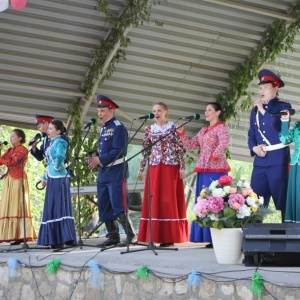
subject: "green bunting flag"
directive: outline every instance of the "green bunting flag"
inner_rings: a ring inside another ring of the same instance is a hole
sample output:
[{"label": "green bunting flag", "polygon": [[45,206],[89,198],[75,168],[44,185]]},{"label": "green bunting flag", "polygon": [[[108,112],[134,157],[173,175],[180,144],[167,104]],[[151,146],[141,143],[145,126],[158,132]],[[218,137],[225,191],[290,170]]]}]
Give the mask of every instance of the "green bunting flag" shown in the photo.
[{"label": "green bunting flag", "polygon": [[145,266],[143,266],[138,270],[136,271],[136,275],[141,278],[147,278],[148,276],[148,267],[144,265]]},{"label": "green bunting flag", "polygon": [[58,267],[60,263],[60,259],[59,258],[55,258],[57,259],[54,259],[50,262],[47,264],[46,268],[48,272],[48,273],[52,274],[57,272]]},{"label": "green bunting flag", "polygon": [[262,297],[263,277],[257,272],[255,272],[253,276],[252,277],[252,283],[249,289],[255,294],[259,296],[257,297],[260,298]]}]

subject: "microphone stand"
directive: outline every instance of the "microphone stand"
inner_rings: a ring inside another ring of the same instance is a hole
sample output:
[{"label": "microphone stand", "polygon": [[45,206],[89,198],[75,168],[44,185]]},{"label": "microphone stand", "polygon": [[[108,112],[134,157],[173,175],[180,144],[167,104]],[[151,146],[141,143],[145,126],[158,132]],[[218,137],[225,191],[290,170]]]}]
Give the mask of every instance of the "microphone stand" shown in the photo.
[{"label": "microphone stand", "polygon": [[[123,254],[137,252],[149,250],[152,250],[155,255],[159,254],[155,251],[155,249],[162,250],[169,250],[178,251],[178,248],[171,248],[159,247],[155,246],[153,242],[152,227],[152,195],[150,189],[151,185],[150,184],[150,162],[151,148],[160,141],[161,141],[167,136],[173,132],[171,129],[168,133],[162,136],[157,140],[153,143],[151,143],[146,147],[137,153],[127,160],[127,162],[134,158],[135,157],[139,154],[143,152],[147,152],[147,176],[146,174],[147,179],[148,195],[147,194],[149,210],[148,212],[149,216],[149,243],[148,245],[136,243],[135,245],[140,245],[145,246],[148,248],[146,249],[141,249],[129,250],[129,246],[127,247],[127,251],[124,251],[120,253]],[[189,119],[188,121],[181,125],[175,128],[177,129],[180,128],[191,121],[193,119]]]},{"label": "microphone stand", "polygon": [[30,148],[26,153],[15,162],[7,171],[7,172],[0,177],[0,180],[5,178],[9,173],[11,170],[15,168],[18,164],[22,163],[22,202],[23,218],[23,222],[24,238],[22,248],[14,249],[1,250],[0,252],[7,252],[23,250],[26,252],[27,251],[30,249],[49,249],[49,247],[44,248],[43,246],[42,248],[35,246],[37,247],[30,248],[27,243],[26,228],[26,216],[25,201],[25,197],[24,178],[24,166],[23,162],[25,158],[31,150]]},{"label": "microphone stand", "polygon": [[[80,197],[80,185],[79,174],[77,174],[77,188],[78,208],[78,221],[79,233],[79,237],[77,245],[78,246],[79,246],[81,250],[83,246],[93,247],[97,247],[98,246],[90,245],[84,245],[84,244],[82,240],[82,236],[81,231],[82,231],[81,224],[81,216]],[[76,161],[78,164],[78,157],[82,146],[87,136],[90,131],[91,123],[89,123],[88,126],[88,130],[87,130],[81,143],[77,148],[77,150],[74,156],[73,160],[67,169],[67,173],[64,179],[65,181],[66,179],[69,174],[70,176],[70,170],[72,169]],[[73,246],[69,246],[72,247],[77,246],[75,245]],[[59,251],[61,249],[57,249],[56,252],[57,250]],[[61,248],[64,249],[66,248]]]}]

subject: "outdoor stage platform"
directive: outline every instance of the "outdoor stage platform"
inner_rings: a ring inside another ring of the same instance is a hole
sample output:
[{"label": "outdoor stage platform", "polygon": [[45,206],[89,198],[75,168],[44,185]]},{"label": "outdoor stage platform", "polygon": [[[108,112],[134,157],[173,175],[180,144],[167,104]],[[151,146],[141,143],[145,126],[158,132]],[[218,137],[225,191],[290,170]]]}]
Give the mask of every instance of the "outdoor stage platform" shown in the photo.
[{"label": "outdoor stage platform", "polygon": [[[205,248],[205,244],[199,243],[174,244],[178,251],[168,248],[168,250],[155,249],[156,254],[146,246],[117,247],[103,251],[99,248],[93,246],[103,241],[104,238],[93,238],[82,240],[84,246],[55,251],[47,248],[37,249],[35,243],[28,243],[29,249],[24,250],[21,245],[12,247],[7,244],[0,244],[1,257],[0,274],[0,300],[9,299],[118,299],[209,299],[257,299],[257,295],[253,294],[249,289],[252,283],[251,279],[256,271],[263,277],[263,299],[280,299],[293,300],[300,299],[300,267],[247,267],[243,264],[239,265],[223,265],[217,263],[213,249]],[[47,265],[53,265],[58,257],[61,260],[56,273],[50,273],[47,269]],[[144,278],[137,275],[141,269],[148,271],[148,276]],[[189,280],[195,272],[197,275],[193,277],[200,280],[189,284]],[[17,262],[16,268],[8,266],[8,262]],[[139,249],[144,251],[132,252]]]}]

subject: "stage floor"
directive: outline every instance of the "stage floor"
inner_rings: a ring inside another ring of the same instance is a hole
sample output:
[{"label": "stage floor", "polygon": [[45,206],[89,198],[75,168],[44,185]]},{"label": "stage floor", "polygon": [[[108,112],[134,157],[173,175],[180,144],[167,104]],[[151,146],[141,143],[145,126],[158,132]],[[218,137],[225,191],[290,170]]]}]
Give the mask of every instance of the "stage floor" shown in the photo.
[{"label": "stage floor", "polygon": [[[28,243],[29,249],[23,249],[22,244],[18,246],[12,246],[4,243],[0,244],[0,248],[1,256],[0,261],[3,265],[11,257],[16,258],[19,262],[27,266],[37,267],[44,266],[55,258],[60,258],[62,265],[70,267],[79,268],[86,266],[90,260],[96,260],[100,266],[109,271],[114,272],[135,272],[143,266],[147,266],[149,270],[162,274],[166,277],[172,278],[187,275],[194,271],[216,278],[220,278],[224,281],[228,280],[243,279],[247,280],[251,278],[256,271],[256,267],[248,267],[243,264],[237,265],[230,265],[218,264],[214,254],[214,250],[210,248],[205,248],[205,243],[191,243],[175,244],[174,248],[154,249],[154,251],[147,246],[136,245],[128,247],[116,247],[102,251],[96,245],[106,239],[102,237],[82,239],[83,245],[58,251],[45,248],[37,248],[34,242]],[[300,278],[300,267],[277,267],[260,267],[257,271],[263,276],[264,280],[277,285],[292,285],[299,286]],[[175,246],[178,250],[175,252]]]},{"label": "stage floor", "polygon": [[[249,280],[255,273],[257,267],[247,267],[243,264],[237,265],[232,265],[218,264],[214,254],[214,250],[210,248],[205,248],[205,243],[192,243],[174,244],[178,251],[173,248],[165,248],[168,250],[163,250],[158,248],[153,250],[146,246],[136,245],[128,247],[116,247],[103,251],[95,246],[106,238],[98,238],[90,237],[92,238],[82,240],[83,245],[58,251],[45,248],[41,249],[36,247],[34,242],[28,243],[29,249],[23,249],[22,244],[18,246],[12,246],[4,243],[0,244],[0,249],[1,255],[0,262],[3,264],[7,262],[9,258],[13,257],[26,266],[37,267],[44,266],[55,258],[60,258],[62,266],[78,268],[85,267],[90,260],[95,260],[100,266],[109,271],[114,272],[135,272],[143,266],[147,266],[149,270],[162,274],[166,277],[180,277],[186,275],[188,276],[192,271],[196,271],[208,277],[213,276],[215,280],[219,278],[224,282],[236,279],[242,279]],[[277,267],[260,267],[257,271],[263,276],[264,280],[272,284],[279,285],[299,286],[300,278],[300,267]]]}]

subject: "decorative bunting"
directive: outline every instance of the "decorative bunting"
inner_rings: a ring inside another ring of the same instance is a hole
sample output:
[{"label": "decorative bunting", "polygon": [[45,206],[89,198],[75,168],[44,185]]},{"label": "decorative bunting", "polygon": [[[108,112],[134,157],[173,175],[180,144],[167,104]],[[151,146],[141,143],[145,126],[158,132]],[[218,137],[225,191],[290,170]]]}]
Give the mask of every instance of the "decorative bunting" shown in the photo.
[{"label": "decorative bunting", "polygon": [[20,10],[24,9],[27,3],[27,0],[11,0],[11,4],[14,9],[16,10]]},{"label": "decorative bunting", "polygon": [[9,4],[9,0],[0,0],[0,12],[2,12],[6,10],[7,8],[8,10]]},{"label": "decorative bunting", "polygon": [[54,259],[46,265],[46,270],[47,268],[48,273],[52,274],[57,272],[58,267],[60,264],[60,260],[61,259],[58,258]]},{"label": "decorative bunting", "polygon": [[143,266],[138,270],[136,271],[136,275],[141,278],[147,278],[148,276],[148,267],[144,265],[145,266]]},{"label": "decorative bunting", "polygon": [[19,262],[16,258],[10,257],[7,262],[8,266],[8,277],[12,278],[15,277],[16,277],[16,270],[20,267],[20,263]]},{"label": "decorative bunting", "polygon": [[100,277],[101,271],[99,267],[97,262],[94,260],[90,260],[87,265],[87,266],[91,268],[91,272],[90,276],[88,280],[88,284],[89,284],[95,289],[101,290],[100,289]]},{"label": "decorative bunting", "polygon": [[202,280],[200,274],[196,271],[192,271],[192,272],[188,277],[188,288],[190,292],[192,286],[199,286],[201,284]]},{"label": "decorative bunting", "polygon": [[258,295],[259,300],[262,296],[263,278],[258,272],[255,272],[253,276],[252,277],[252,283],[249,289],[255,294]]}]

